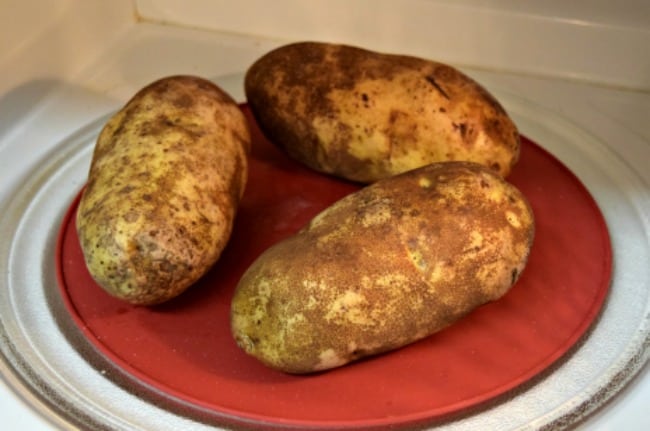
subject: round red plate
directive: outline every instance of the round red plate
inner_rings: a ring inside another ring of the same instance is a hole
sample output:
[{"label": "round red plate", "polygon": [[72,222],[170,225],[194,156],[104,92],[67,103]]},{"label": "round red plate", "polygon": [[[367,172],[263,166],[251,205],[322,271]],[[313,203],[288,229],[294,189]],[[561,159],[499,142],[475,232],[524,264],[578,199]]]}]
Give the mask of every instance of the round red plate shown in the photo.
[{"label": "round red plate", "polygon": [[59,287],[70,314],[89,341],[110,360],[134,378],[172,398],[212,412],[235,423],[302,428],[377,428],[422,423],[457,414],[491,401],[535,377],[567,353],[586,332],[597,317],[609,290],[611,271],[611,250],[606,224],[596,204],[579,180],[553,156],[526,138],[522,138],[521,159],[509,178],[529,199],[536,217],[536,236],[528,264],[517,284],[500,300],[482,307],[446,330],[404,348],[323,373],[305,376],[287,375],[267,368],[238,349],[230,334],[229,319],[230,297],[243,271],[268,246],[298,230],[309,219],[336,200],[358,189],[357,185],[315,173],[291,161],[262,137],[247,108],[243,106],[254,133],[248,188],[241,203],[232,237],[220,261],[204,278],[178,298],[156,307],[134,307],[111,297],[98,287],[87,272],[74,226],[75,200],[61,226],[56,253]]}]

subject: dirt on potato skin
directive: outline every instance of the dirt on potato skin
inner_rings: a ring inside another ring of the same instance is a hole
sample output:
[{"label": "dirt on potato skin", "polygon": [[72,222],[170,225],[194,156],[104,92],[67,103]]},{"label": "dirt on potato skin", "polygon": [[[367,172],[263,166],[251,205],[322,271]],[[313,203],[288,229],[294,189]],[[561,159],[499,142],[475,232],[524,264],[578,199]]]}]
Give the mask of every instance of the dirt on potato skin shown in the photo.
[{"label": "dirt on potato skin", "polygon": [[433,162],[456,160],[480,162],[506,178],[519,158],[520,139],[517,128],[500,103],[482,86],[455,68],[441,63],[410,56],[379,53],[352,46],[312,42],[302,42],[283,46],[264,55],[248,69],[245,80],[247,100],[258,123],[268,138],[295,159],[316,170],[366,184]]},{"label": "dirt on potato skin", "polygon": [[242,277],[232,301],[231,320],[233,335],[242,349],[270,367],[289,373],[308,373],[337,367],[364,357],[392,350],[423,338],[455,322],[480,305],[498,299],[512,287],[525,267],[534,237],[534,216],[525,196],[487,167],[471,162],[445,162],[430,165],[375,183],[344,198],[319,214],[297,234],[273,246],[260,256]]},{"label": "dirt on potato skin", "polygon": [[95,146],[87,183],[78,208],[76,224],[86,264],[95,281],[111,294],[133,304],[148,305],[163,302],[178,295],[204,274],[219,257],[229,238],[239,200],[244,190],[248,174],[247,155],[250,148],[250,135],[246,121],[237,104],[224,92],[210,81],[192,76],[171,76],[152,83],[136,93],[128,103],[109,120],[101,132]]}]

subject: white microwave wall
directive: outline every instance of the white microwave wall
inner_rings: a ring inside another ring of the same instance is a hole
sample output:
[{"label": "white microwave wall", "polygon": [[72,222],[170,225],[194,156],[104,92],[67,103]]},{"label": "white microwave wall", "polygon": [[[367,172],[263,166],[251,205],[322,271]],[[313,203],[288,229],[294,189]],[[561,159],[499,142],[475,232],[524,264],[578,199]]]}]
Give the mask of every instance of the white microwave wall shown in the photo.
[{"label": "white microwave wall", "polygon": [[419,55],[454,64],[542,75],[561,76],[636,88],[650,88],[650,2],[643,0],[626,0],[615,2],[608,0],[326,0],[321,1],[295,0],[268,1],[264,0],[193,0],[180,2],[176,0],[136,0],[137,12],[144,19],[230,32],[252,34],[284,40],[302,40],[307,39],[359,44],[373,49]]},{"label": "white microwave wall", "polygon": [[626,0],[618,2],[603,0],[411,0],[184,0],[8,0],[0,5],[3,24],[0,28],[0,73],[8,79],[0,84],[0,89],[12,88],[22,80],[50,75],[67,76],[93,60],[99,47],[104,48],[119,36],[120,32],[140,21],[150,21],[222,32],[255,35],[283,42],[308,39],[355,44],[378,50],[417,55],[461,66],[468,66],[520,73],[568,78],[644,90],[650,89],[650,2],[643,0]]}]

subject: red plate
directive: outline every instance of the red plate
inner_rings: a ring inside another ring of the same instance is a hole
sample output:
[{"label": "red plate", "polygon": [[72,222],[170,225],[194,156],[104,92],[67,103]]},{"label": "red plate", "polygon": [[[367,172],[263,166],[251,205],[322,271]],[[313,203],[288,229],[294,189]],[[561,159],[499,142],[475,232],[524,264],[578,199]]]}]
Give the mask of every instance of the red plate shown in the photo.
[{"label": "red plate", "polygon": [[245,354],[234,344],[229,327],[230,298],[236,283],[249,264],[267,247],[297,230],[322,209],[356,189],[356,185],[312,172],[288,159],[263,138],[244,105],[254,133],[249,182],[229,245],[215,267],[199,282],[175,300],[150,308],[131,306],[107,295],[93,282],[84,263],[74,225],[77,199],[71,206],[60,230],[56,255],[59,287],[69,312],[90,343],[129,375],[174,399],[193,404],[233,423],[256,423],[274,427],[321,428],[372,428],[419,424],[453,416],[495,400],[549,368],[576,344],[597,318],[609,288],[611,272],[611,249],[606,225],[598,207],[584,186],[565,166],[536,144],[523,137],[520,161],[509,178],[529,199],[536,217],[536,237],[527,268],[514,288],[499,301],[485,305],[448,329],[402,349],[323,373],[306,376],[288,375],[269,369]]}]

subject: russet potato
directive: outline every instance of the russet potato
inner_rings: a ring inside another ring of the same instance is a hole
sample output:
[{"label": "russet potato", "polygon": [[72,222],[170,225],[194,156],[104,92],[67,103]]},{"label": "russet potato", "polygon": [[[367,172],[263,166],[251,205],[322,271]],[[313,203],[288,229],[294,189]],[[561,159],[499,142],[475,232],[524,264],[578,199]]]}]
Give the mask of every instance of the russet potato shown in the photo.
[{"label": "russet potato", "polygon": [[224,92],[208,80],[191,76],[171,76],[152,83],[141,90],[118,112],[110,118],[98,137],[91,162],[87,184],[79,203],[76,225],[86,264],[92,277],[109,293],[130,303],[147,305],[159,303],[175,297],[200,278],[218,259],[229,238],[238,204],[247,180],[247,153],[251,144],[247,123],[237,104]]},{"label": "russet potato", "polygon": [[275,244],[258,257],[242,277],[232,298],[231,327],[234,338],[241,348],[270,367],[289,373],[308,373],[337,367],[360,358],[395,349],[423,338],[449,325],[482,304],[498,299],[511,288],[524,269],[534,237],[534,218],[530,205],[518,190],[489,168],[473,162],[440,162],[379,181],[345,197],[320,213],[295,235]]},{"label": "russet potato", "polygon": [[245,90],[248,102],[259,125],[269,139],[297,160],[318,171],[360,182],[368,183],[418,167],[441,161],[472,161],[485,165],[506,178],[519,156],[520,138],[515,125],[499,102],[473,79],[449,65],[410,56],[379,53],[351,46],[312,42],[302,42],[282,46],[261,57],[248,69],[245,79]]}]

